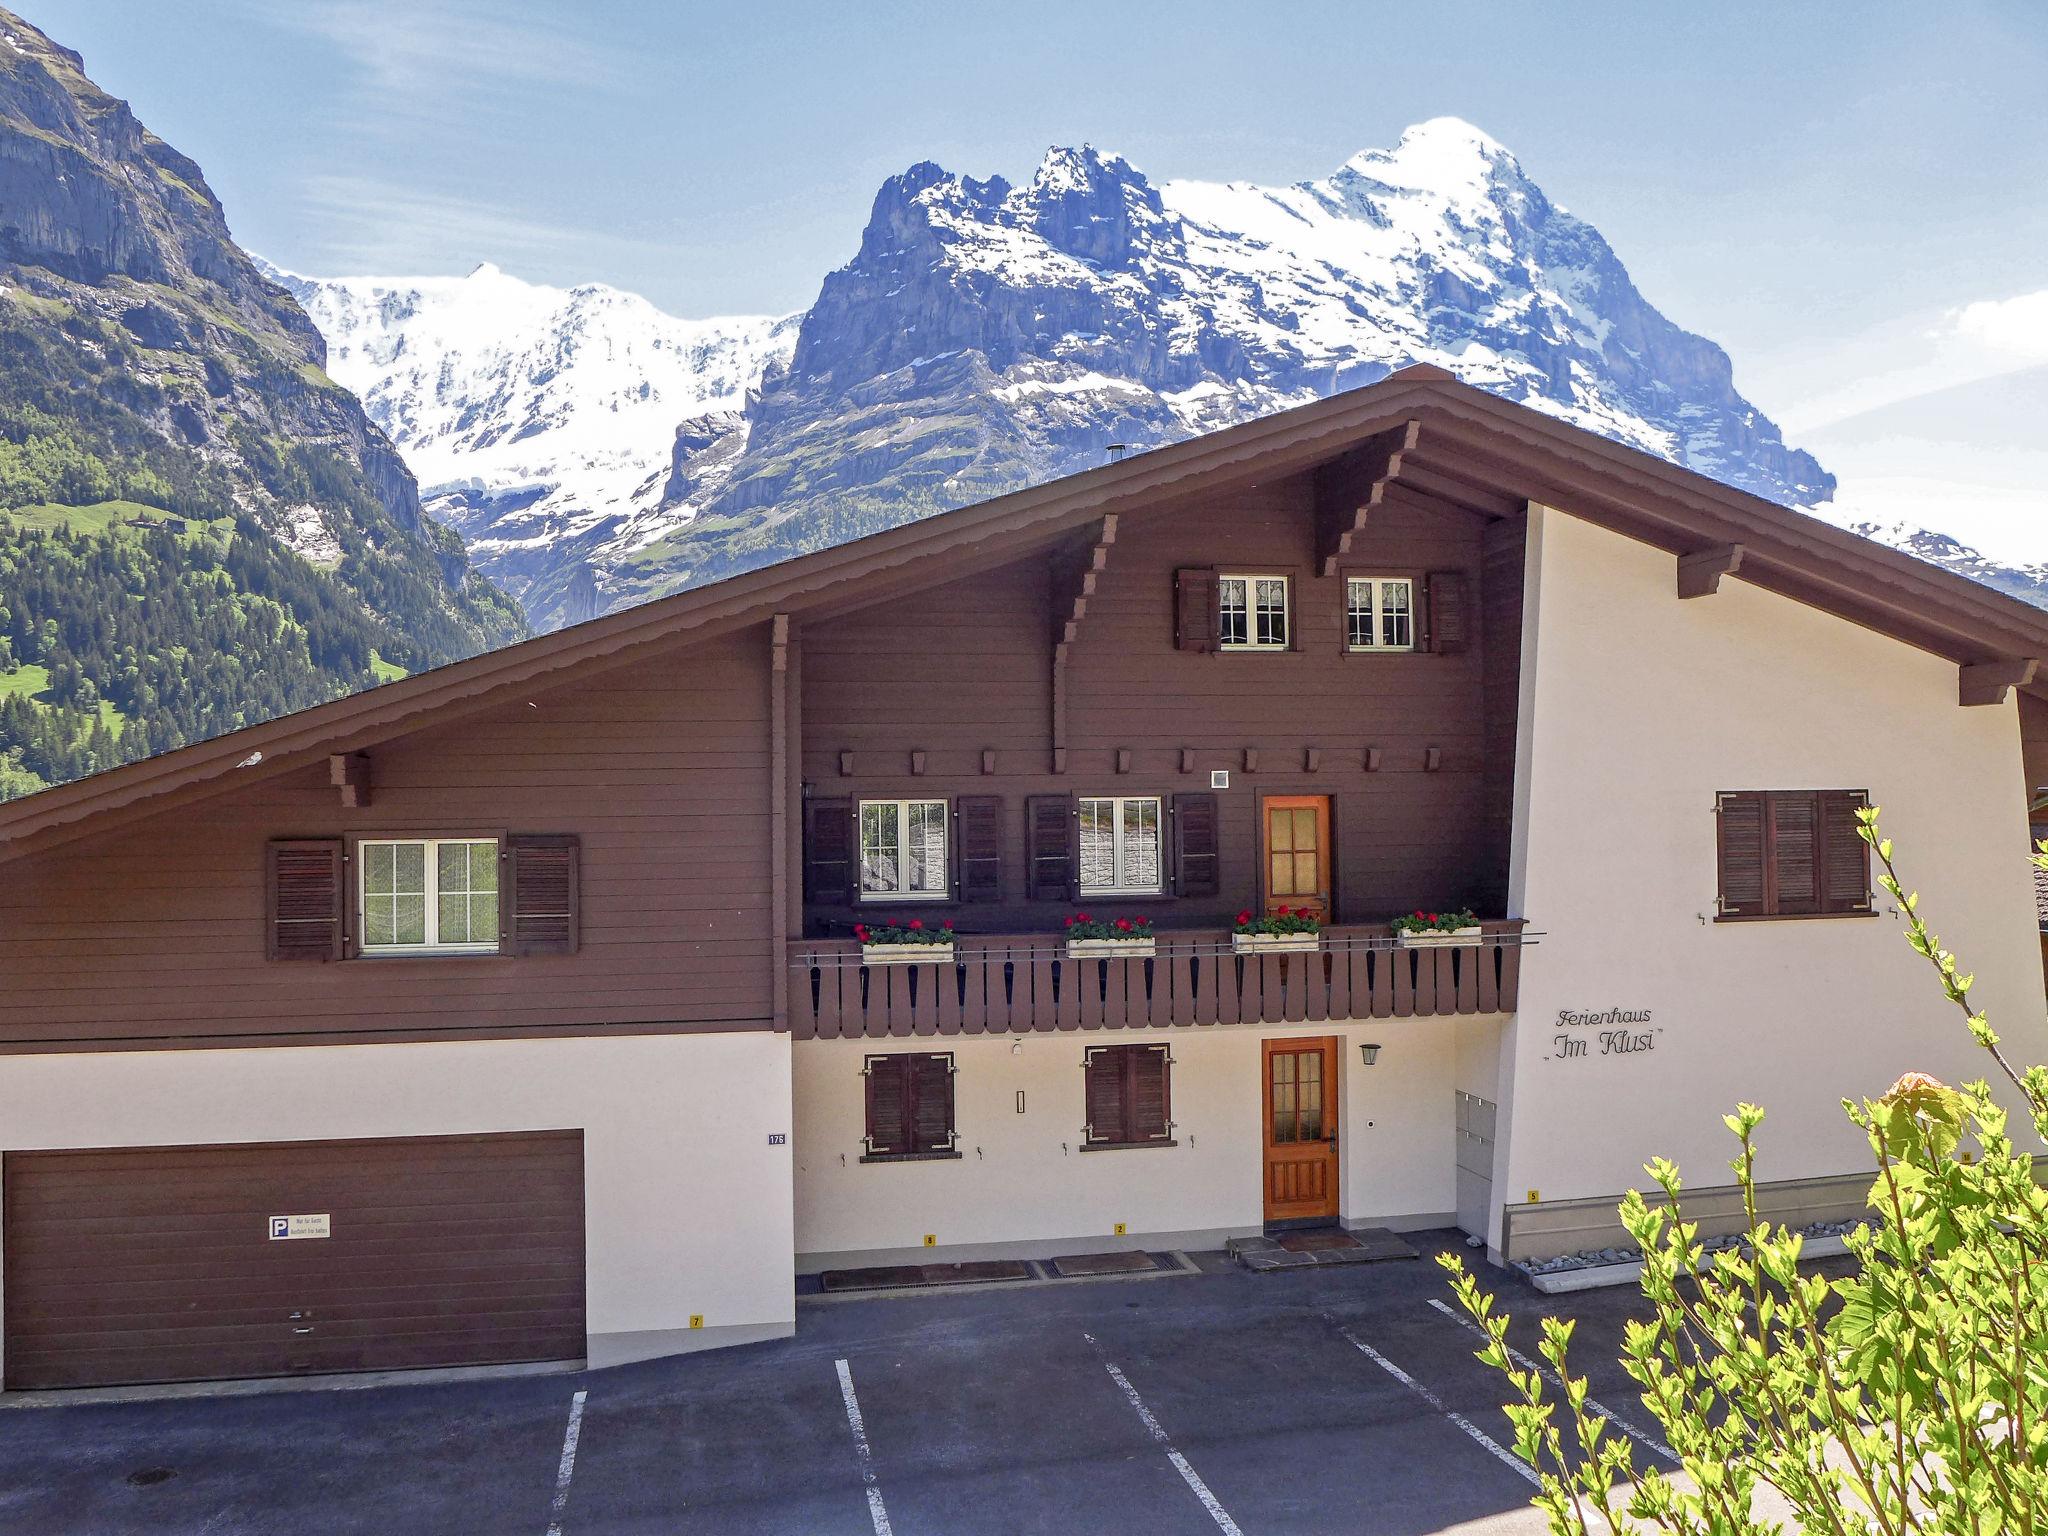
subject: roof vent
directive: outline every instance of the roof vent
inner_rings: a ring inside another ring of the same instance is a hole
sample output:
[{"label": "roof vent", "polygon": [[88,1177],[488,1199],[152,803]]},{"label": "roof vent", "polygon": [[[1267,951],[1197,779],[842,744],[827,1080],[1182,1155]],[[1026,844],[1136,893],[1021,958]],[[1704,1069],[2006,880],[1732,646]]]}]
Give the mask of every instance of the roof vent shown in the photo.
[{"label": "roof vent", "polygon": [[1106,445],[1107,462],[1113,464],[1121,461],[1130,452],[1130,444],[1114,442]]}]

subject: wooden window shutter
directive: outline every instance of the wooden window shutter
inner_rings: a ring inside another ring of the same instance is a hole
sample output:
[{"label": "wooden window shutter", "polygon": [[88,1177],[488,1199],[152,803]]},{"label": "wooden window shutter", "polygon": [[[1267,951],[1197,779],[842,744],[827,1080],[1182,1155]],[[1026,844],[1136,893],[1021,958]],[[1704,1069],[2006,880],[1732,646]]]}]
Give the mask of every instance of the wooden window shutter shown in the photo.
[{"label": "wooden window shutter", "polygon": [[958,898],[963,904],[999,902],[1002,896],[1001,860],[1003,832],[1002,799],[992,796],[962,796],[956,800],[958,879]]},{"label": "wooden window shutter", "polygon": [[1218,650],[1218,587],[1216,571],[1209,568],[1189,568],[1176,571],[1175,646],[1181,651],[1212,652]]},{"label": "wooden window shutter", "polygon": [[852,801],[844,796],[804,800],[803,891],[806,902],[834,905],[850,904],[853,900],[856,863],[856,826]]},{"label": "wooden window shutter", "polygon": [[1026,799],[1027,837],[1027,900],[1058,902],[1075,899],[1077,861],[1074,799],[1071,795],[1033,795]]},{"label": "wooden window shutter", "polygon": [[1471,615],[1467,577],[1462,571],[1429,572],[1426,579],[1429,632],[1429,650],[1439,654],[1461,654],[1471,645]]},{"label": "wooden window shutter", "polygon": [[1129,1119],[1130,1139],[1137,1141],[1167,1140],[1171,1130],[1169,1095],[1169,1049],[1164,1046],[1133,1046],[1123,1048],[1129,1053]]},{"label": "wooden window shutter", "polygon": [[500,909],[501,917],[500,952],[524,956],[575,953],[578,949],[580,922],[579,839],[573,835],[520,834],[506,837],[501,853]]},{"label": "wooden window shutter", "polygon": [[1719,904],[1722,915],[1755,916],[1766,914],[1766,845],[1764,796],[1756,792],[1725,792],[1717,799]]},{"label": "wooden window shutter", "polygon": [[1085,1139],[1091,1143],[1121,1143],[1130,1140],[1126,1115],[1125,1074],[1123,1068],[1123,1054],[1128,1047],[1105,1046],[1088,1049],[1084,1057],[1085,1093]]},{"label": "wooden window shutter", "polygon": [[345,957],[347,896],[344,849],[341,839],[276,840],[268,844],[266,866],[266,952],[268,959],[282,961],[333,961]]},{"label": "wooden window shutter", "polygon": [[1871,903],[1868,845],[1861,836],[1857,811],[1868,803],[1863,791],[1824,791],[1819,796],[1821,910],[1828,912],[1869,911]]},{"label": "wooden window shutter", "polygon": [[1220,892],[1220,813],[1217,795],[1207,792],[1177,794],[1172,797],[1174,892],[1179,897],[1216,897]]},{"label": "wooden window shutter", "polygon": [[913,1088],[910,1120],[911,1150],[922,1152],[949,1151],[954,1143],[954,1073],[952,1056],[945,1054],[925,1054],[904,1058],[909,1064]]},{"label": "wooden window shutter", "polygon": [[903,1153],[911,1150],[907,1137],[907,1114],[909,1102],[909,1075],[905,1065],[911,1058],[901,1055],[869,1057],[865,1064],[865,1114],[867,1151],[876,1154]]},{"label": "wooden window shutter", "polygon": [[1820,825],[1818,795],[1810,792],[1772,792],[1766,798],[1770,885],[1769,911],[1777,915],[1802,915],[1820,912]]}]

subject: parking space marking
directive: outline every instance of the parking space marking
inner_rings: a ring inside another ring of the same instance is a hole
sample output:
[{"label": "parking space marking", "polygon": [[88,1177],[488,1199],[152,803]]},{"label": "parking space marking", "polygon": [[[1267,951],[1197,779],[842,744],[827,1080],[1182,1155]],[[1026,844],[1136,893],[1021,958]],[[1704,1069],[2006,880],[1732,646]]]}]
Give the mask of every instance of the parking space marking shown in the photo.
[{"label": "parking space marking", "polygon": [[842,1358],[835,1363],[847,1419],[854,1442],[875,1536],[892,1536],[892,1529],[875,1472],[872,1453],[847,1360]]},{"label": "parking space marking", "polygon": [[1189,1462],[1174,1446],[1166,1432],[1119,1367],[1102,1355],[1101,1346],[1094,1336],[1084,1333],[1084,1337],[1097,1354],[1111,1378],[1135,1411],[1153,1440],[1161,1446],[1169,1460],[1220,1529],[1228,1536],[1242,1536],[1241,1530]]},{"label": "parking space marking", "polygon": [[[1586,1406],[1646,1448],[1676,1463],[1681,1459],[1670,1446],[1590,1395],[1585,1401]],[[1512,1360],[1526,1370],[1535,1371],[1564,1391],[1564,1380],[1549,1366],[1524,1354],[1512,1346],[1507,1346],[1507,1353]],[[1430,1298],[1427,1304],[1466,1330],[1485,1339],[1485,1333],[1476,1322],[1460,1315],[1448,1304],[1437,1298]]]},{"label": "parking space marking", "polygon": [[573,1396],[558,1470],[556,1487],[551,1506],[551,1519],[545,1536],[562,1536],[562,1519],[569,1494],[580,1437],[580,1428],[587,1396],[587,1390],[578,1390]]},{"label": "parking space marking", "polygon": [[1343,1326],[1333,1314],[1325,1313],[1324,1317],[1344,1339],[1419,1397],[1439,1414],[1532,1485],[1541,1486],[1536,1472],[1467,1417],[1451,1408],[1433,1391]]}]

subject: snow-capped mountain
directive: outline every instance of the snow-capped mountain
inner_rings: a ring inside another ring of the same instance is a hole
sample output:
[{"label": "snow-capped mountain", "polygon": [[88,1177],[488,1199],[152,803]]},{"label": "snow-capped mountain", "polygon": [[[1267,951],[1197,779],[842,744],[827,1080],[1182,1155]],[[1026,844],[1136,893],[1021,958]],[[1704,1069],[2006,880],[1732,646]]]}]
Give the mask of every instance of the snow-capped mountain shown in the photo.
[{"label": "snow-capped mountain", "polygon": [[1098,461],[1107,442],[1153,445],[1369,382],[1408,362],[1435,362],[1480,385],[1784,502],[1811,503],[1831,495],[1833,480],[1734,389],[1728,355],[1650,307],[1598,231],[1551,203],[1504,148],[1465,122],[1442,118],[1410,129],[1394,149],[1361,152],[1331,176],[1289,187],[1150,181],[1124,159],[1088,148],[1051,150],[1026,186],[970,179],[924,163],[884,184],[854,260],[826,277],[785,369],[772,369],[745,414],[746,442],[679,452],[667,499],[697,515],[651,562],[621,561],[609,579],[619,598],[670,589]]},{"label": "snow-capped mountain", "polygon": [[604,550],[640,548],[660,537],[673,517],[659,505],[679,421],[708,415],[729,427],[770,358],[786,357],[795,335],[795,317],[731,317],[689,321],[664,314],[639,296],[594,283],[565,290],[520,281],[486,262],[462,278],[309,278],[271,268],[268,272],[296,296],[327,339],[329,373],[361,398],[370,415],[398,445],[420,484],[425,508],[462,535],[475,562],[547,624],[569,622],[598,611],[586,566]]},{"label": "snow-capped mountain", "polygon": [[[813,307],[789,319],[678,321],[615,289],[539,289],[484,267],[466,279],[289,281],[328,338],[335,376],[356,388],[487,570],[508,584],[545,628],[1100,462],[1105,444],[1156,445],[1370,382],[1409,362],[1438,363],[1471,382],[1789,505],[1825,506],[1835,480],[1735,390],[1729,356],[1651,307],[1597,229],[1553,204],[1506,149],[1466,122],[1441,118],[1410,129],[1393,149],[1362,151],[1330,176],[1286,187],[1150,180],[1122,158],[1087,148],[1050,150],[1027,185],[962,177],[925,162],[883,183],[854,259],[826,276]],[[1909,528],[1880,538],[2024,595],[2042,591],[2042,573],[2009,571],[1952,542]]]}]

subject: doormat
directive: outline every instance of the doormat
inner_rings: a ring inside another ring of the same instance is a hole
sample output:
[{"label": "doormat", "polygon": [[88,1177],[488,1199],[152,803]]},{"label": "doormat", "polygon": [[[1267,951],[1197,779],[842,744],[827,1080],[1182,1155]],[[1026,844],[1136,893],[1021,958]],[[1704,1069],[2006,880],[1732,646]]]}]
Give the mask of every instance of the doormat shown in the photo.
[{"label": "doormat", "polygon": [[1014,1259],[950,1264],[885,1266],[824,1272],[820,1277],[820,1289],[828,1294],[1031,1280],[1034,1275],[1025,1264]]},{"label": "doormat", "polygon": [[1228,1239],[1225,1248],[1243,1267],[1258,1272],[1418,1258],[1417,1250],[1386,1228],[1368,1228],[1351,1231],[1333,1227],[1288,1232],[1276,1237],[1259,1236]]},{"label": "doormat", "polygon": [[1162,1267],[1151,1255],[1137,1251],[1060,1256],[1049,1261],[1049,1267],[1056,1276],[1063,1278],[1088,1277],[1156,1271]]}]

